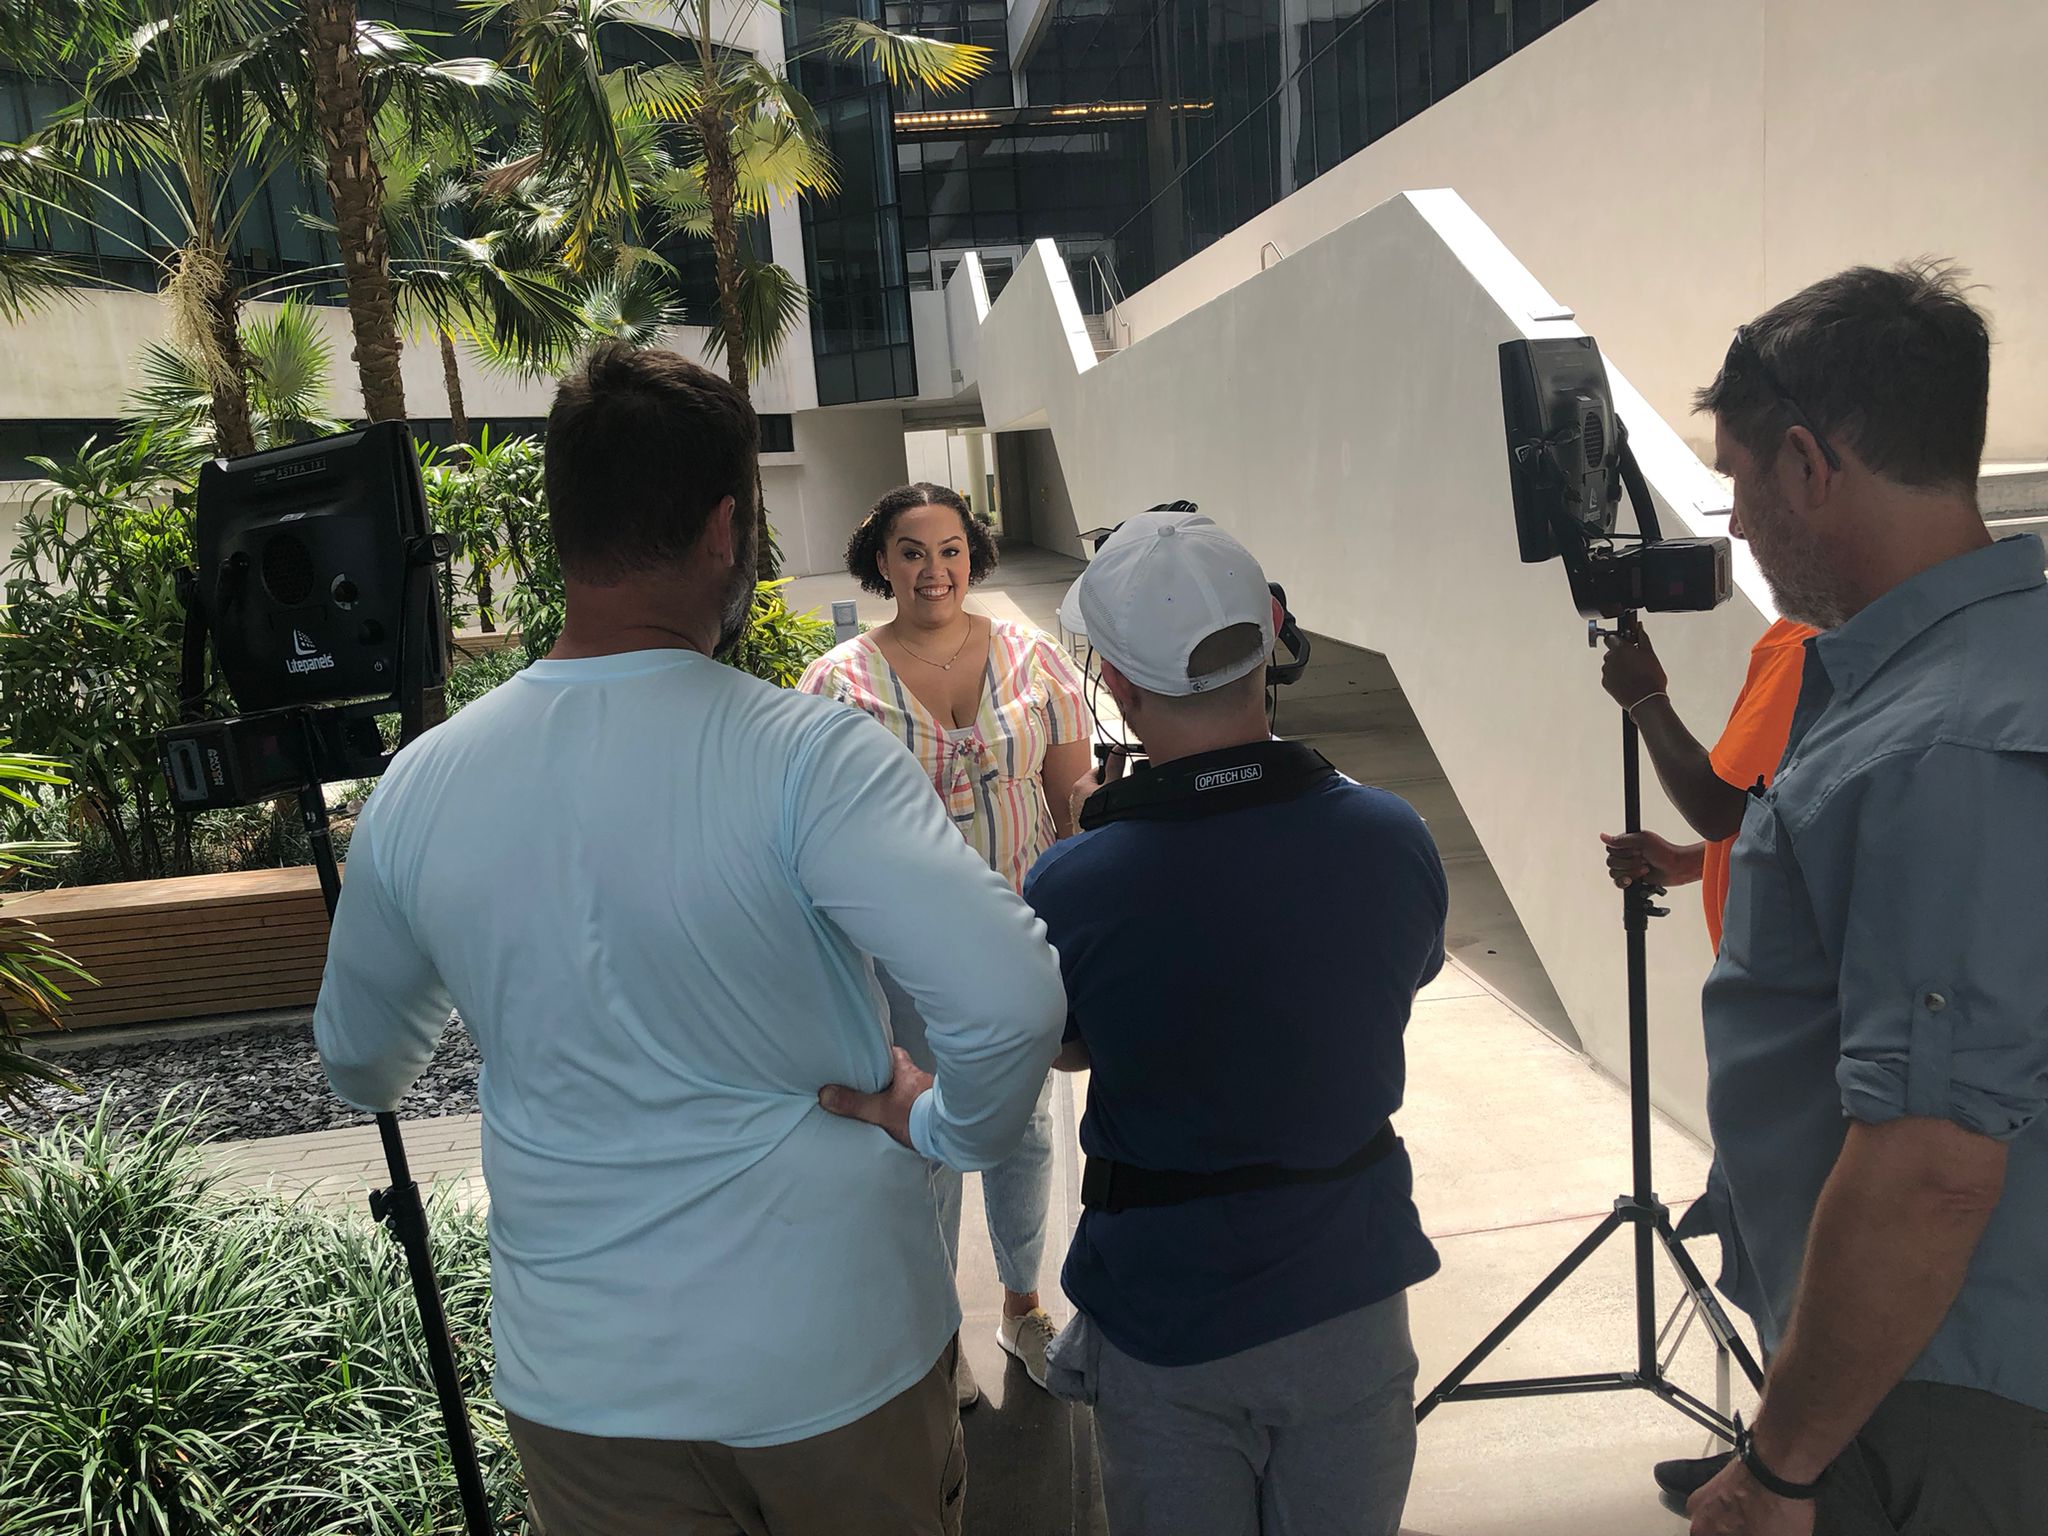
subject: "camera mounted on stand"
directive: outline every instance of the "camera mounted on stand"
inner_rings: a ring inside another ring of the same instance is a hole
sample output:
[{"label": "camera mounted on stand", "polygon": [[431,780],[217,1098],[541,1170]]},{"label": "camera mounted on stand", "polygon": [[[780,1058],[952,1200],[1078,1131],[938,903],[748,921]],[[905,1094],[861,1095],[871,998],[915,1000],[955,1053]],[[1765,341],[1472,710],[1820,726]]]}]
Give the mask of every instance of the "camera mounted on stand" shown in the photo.
[{"label": "camera mounted on stand", "polygon": [[[1726,1368],[1731,1361],[1760,1389],[1762,1371],[1685,1248],[1654,1188],[1649,1081],[1647,932],[1650,918],[1666,914],[1651,902],[1656,887],[1637,879],[1622,894],[1627,986],[1631,1185],[1606,1218],[1530,1292],[1417,1404],[1418,1421],[1447,1403],[1643,1389],[1731,1444],[1740,1424],[1726,1412]],[[1514,513],[1521,557],[1526,564],[1563,558],[1575,607],[1589,622],[1589,640],[1633,634],[1638,611],[1709,611],[1731,596],[1730,546],[1726,538],[1662,540],[1652,499],[1614,409],[1606,371],[1592,337],[1511,340],[1500,347],[1499,361]],[[1471,1380],[1475,1372],[1609,1239],[1627,1233],[1633,1250],[1633,1369],[1500,1380]],[[1719,1404],[1709,1404],[1671,1379],[1670,1368],[1693,1321],[1704,1320],[1723,1372]],[[1639,738],[1633,719],[1621,712],[1623,827],[1630,834],[1641,831]],[[1678,1276],[1676,1304],[1660,1327],[1654,1261],[1661,1250]],[[1636,512],[1637,534],[1617,534],[1614,521],[1625,489]],[[1602,617],[1618,621],[1612,633],[1598,629]]]},{"label": "camera mounted on stand", "polygon": [[[1617,618],[1628,612],[1707,611],[1728,600],[1732,590],[1729,540],[1720,537],[1663,539],[1651,494],[1627,440],[1626,429],[1615,410],[1602,358],[1593,337],[1512,340],[1500,346],[1499,365],[1520,559],[1527,564],[1563,558],[1577,610],[1588,618]],[[1616,532],[1618,507],[1625,489],[1638,523],[1635,535]]]},{"label": "camera mounted on stand", "polygon": [[[425,700],[445,680],[447,651],[436,568],[450,556],[447,536],[430,531],[417,452],[406,424],[388,421],[347,433],[202,467],[193,529],[198,568],[179,573],[178,591],[186,613],[180,687],[182,724],[160,739],[173,804],[187,811],[251,804],[340,779],[374,777],[390,763],[378,717],[398,714],[401,744],[425,729]],[[208,640],[216,674],[241,714],[206,719]]]}]

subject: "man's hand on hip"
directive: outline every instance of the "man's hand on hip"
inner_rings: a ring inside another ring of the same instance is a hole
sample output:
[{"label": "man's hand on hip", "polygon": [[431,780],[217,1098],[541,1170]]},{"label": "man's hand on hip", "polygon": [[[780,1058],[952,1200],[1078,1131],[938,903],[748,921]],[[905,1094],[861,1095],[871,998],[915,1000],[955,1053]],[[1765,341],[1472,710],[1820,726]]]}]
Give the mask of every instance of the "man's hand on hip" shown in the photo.
[{"label": "man's hand on hip", "polygon": [[901,1047],[892,1047],[893,1078],[881,1092],[865,1093],[840,1085],[827,1086],[819,1092],[819,1104],[829,1113],[879,1126],[905,1147],[913,1147],[909,1130],[910,1112],[917,1099],[934,1084],[932,1076],[919,1069]]},{"label": "man's hand on hip", "polygon": [[1693,1495],[1686,1508],[1691,1521],[1690,1536],[1810,1536],[1815,1527],[1816,1509],[1814,1502],[1783,1499],[1762,1487],[1739,1460],[1732,1462],[1712,1481]]}]

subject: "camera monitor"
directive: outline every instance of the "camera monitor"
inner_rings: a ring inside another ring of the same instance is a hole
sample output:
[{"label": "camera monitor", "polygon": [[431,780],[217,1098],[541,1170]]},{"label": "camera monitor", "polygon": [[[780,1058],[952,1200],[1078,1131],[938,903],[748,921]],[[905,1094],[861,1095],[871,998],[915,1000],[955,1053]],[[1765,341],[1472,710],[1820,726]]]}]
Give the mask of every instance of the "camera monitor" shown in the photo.
[{"label": "camera monitor", "polygon": [[[1713,608],[1732,595],[1730,548],[1727,538],[1661,539],[1652,496],[1629,447],[1624,425],[1615,411],[1604,365],[1592,337],[1519,339],[1501,344],[1499,356],[1504,416],[1520,559],[1530,564],[1562,558],[1578,610],[1588,617],[1614,617],[1630,611],[1699,611]],[[1637,532],[1617,532],[1617,511],[1625,488],[1635,513]]]},{"label": "camera monitor", "polygon": [[436,582],[407,579],[429,541],[424,489],[413,440],[404,422],[383,422],[343,434],[203,467],[199,481],[195,525],[198,601],[210,627],[219,674],[242,712],[395,698],[406,684],[400,659],[410,647],[426,670],[417,682],[432,689],[443,681],[446,656],[438,634]]},{"label": "camera monitor", "polygon": [[1620,439],[1603,362],[1593,337],[1511,341],[1500,348],[1501,384],[1509,454],[1517,469],[1513,477],[1514,506],[1522,561],[1533,564],[1559,556],[1558,523],[1566,520],[1584,541],[1612,535],[1621,494]]}]

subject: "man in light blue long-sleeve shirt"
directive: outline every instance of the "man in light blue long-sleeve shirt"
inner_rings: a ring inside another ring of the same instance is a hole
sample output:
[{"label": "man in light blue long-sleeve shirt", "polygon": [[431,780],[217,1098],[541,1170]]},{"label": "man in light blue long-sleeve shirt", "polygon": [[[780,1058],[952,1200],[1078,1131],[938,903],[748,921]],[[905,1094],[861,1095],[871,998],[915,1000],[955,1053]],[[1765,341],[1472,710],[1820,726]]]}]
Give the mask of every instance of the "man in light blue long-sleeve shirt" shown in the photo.
[{"label": "man in light blue long-sleeve shirt", "polygon": [[[1065,1020],[1058,966],[1031,911],[958,839],[911,757],[842,705],[770,686],[712,661],[752,598],[754,414],[724,381],[671,355],[604,349],[564,381],[550,418],[546,484],[570,606],[554,652],[401,753],[357,824],[318,1011],[318,1041],[335,1091],[364,1109],[390,1109],[425,1065],[453,1005],[480,1046],[484,1172],[490,1193],[496,1392],[511,1417],[537,1515],[551,1536],[665,1532],[944,1532],[956,1529],[964,1471],[950,1370],[959,1317],[930,1187],[931,1159],[970,1169],[996,1162],[1021,1136]],[[901,1081],[915,1150],[818,1107],[822,1085],[888,1090],[893,1060],[872,962],[879,959],[921,1005],[938,1080]]]}]

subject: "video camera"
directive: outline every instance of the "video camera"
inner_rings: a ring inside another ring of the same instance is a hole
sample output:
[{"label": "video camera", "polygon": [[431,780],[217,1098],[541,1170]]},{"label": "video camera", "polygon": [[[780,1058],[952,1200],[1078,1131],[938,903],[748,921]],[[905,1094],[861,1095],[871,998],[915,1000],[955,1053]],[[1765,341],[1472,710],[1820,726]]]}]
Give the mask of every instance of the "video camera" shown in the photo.
[{"label": "video camera", "polygon": [[[376,776],[390,761],[378,717],[398,714],[402,741],[424,729],[425,699],[446,679],[445,633],[435,567],[449,557],[448,538],[430,531],[417,452],[406,424],[388,421],[343,434],[204,466],[199,477],[194,532],[198,569],[180,572],[178,591],[187,613],[181,671],[181,725],[159,739],[172,803],[184,811],[242,805],[282,797],[332,780]],[[205,719],[207,644],[210,638],[219,679],[243,715]]]},{"label": "video camera", "polygon": [[[1727,600],[1732,590],[1729,540],[1722,537],[1662,539],[1652,499],[1613,404],[1603,361],[1592,337],[1510,340],[1498,352],[1520,557],[1527,564],[1563,557],[1575,603],[1582,616],[1613,618],[1630,611],[1706,611]],[[1636,512],[1637,534],[1614,531],[1624,487]]]}]

